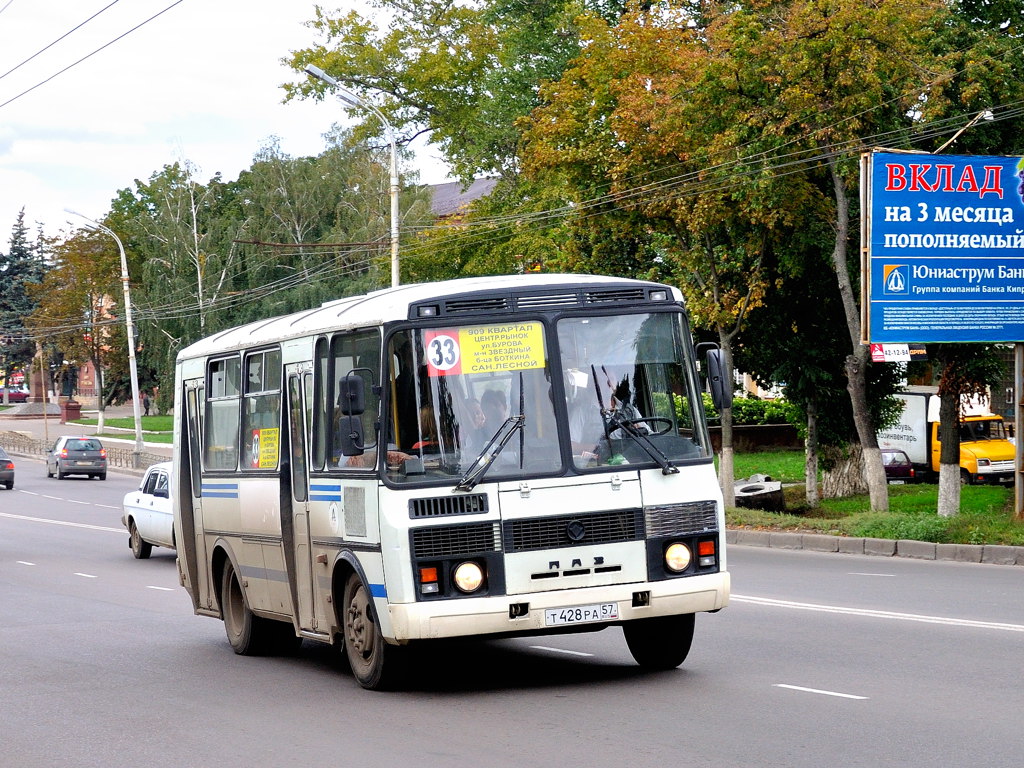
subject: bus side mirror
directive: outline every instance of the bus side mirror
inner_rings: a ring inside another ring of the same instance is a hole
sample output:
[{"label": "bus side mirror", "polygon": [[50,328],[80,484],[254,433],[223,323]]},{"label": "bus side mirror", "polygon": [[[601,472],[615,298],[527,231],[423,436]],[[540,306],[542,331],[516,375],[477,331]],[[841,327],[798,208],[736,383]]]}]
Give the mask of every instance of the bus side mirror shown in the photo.
[{"label": "bus side mirror", "polygon": [[343,415],[338,420],[335,433],[342,455],[347,456],[362,455],[365,451],[363,427],[361,419],[357,416]]},{"label": "bus side mirror", "polygon": [[365,385],[361,376],[357,375],[352,371],[339,381],[337,404],[342,414],[346,416],[356,416],[362,414],[365,410]]},{"label": "bus side mirror", "polygon": [[721,349],[715,348],[708,350],[706,357],[708,382],[712,399],[716,409],[720,412],[724,409],[732,407],[733,397],[731,382],[731,377],[728,372],[724,370]]}]

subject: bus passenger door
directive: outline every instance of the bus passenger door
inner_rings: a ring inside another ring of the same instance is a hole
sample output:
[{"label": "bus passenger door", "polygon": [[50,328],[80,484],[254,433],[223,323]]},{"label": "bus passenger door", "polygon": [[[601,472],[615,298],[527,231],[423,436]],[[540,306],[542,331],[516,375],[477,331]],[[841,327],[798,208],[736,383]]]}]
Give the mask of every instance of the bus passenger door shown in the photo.
[{"label": "bus passenger door", "polygon": [[307,632],[317,632],[318,623],[315,611],[311,541],[308,500],[309,496],[308,474],[307,415],[307,403],[312,402],[312,377],[308,372],[303,375],[292,373],[288,376],[288,415],[291,485],[291,510],[295,569],[293,587],[298,613],[298,628]]},{"label": "bus passenger door", "polygon": [[187,476],[172,493],[178,494],[181,513],[182,540],[176,542],[179,558],[183,558],[195,606],[211,610],[215,608],[215,597],[207,555],[205,526],[203,514],[202,483],[202,430],[205,400],[205,388],[202,378],[185,382],[185,411],[184,426],[187,431],[180,447],[188,461],[181,463],[180,472],[187,472]]}]

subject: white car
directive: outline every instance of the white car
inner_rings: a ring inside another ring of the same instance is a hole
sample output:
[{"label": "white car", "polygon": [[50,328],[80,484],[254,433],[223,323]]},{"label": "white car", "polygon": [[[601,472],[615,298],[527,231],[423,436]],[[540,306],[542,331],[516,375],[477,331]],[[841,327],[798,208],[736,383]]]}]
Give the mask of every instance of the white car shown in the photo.
[{"label": "white car", "polygon": [[145,559],[149,557],[153,546],[175,548],[170,488],[171,462],[164,462],[150,466],[146,473],[138,490],[126,494],[123,500],[122,522],[129,531],[129,545],[136,559]]}]

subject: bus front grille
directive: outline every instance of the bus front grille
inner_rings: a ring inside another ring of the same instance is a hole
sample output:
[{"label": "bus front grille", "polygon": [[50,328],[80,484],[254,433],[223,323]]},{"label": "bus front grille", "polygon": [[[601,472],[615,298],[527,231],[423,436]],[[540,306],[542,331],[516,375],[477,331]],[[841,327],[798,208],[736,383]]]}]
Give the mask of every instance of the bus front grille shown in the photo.
[{"label": "bus front grille", "polygon": [[586,545],[633,541],[644,539],[644,525],[642,509],[628,509],[541,518],[511,520],[504,523],[504,538],[507,552],[518,552]]},{"label": "bus front grille", "polygon": [[487,513],[488,509],[488,497],[484,494],[472,494],[468,495],[434,497],[411,499],[409,503],[409,516],[413,519],[435,518],[444,516]]},{"label": "bus front grille", "polygon": [[501,534],[498,522],[482,522],[466,524],[417,528],[412,530],[412,549],[413,557],[419,559],[434,559],[496,551],[501,550]]},{"label": "bus front grille", "polygon": [[644,511],[647,534],[650,537],[686,534],[697,534],[717,530],[717,510],[715,501],[698,502],[646,507]]}]

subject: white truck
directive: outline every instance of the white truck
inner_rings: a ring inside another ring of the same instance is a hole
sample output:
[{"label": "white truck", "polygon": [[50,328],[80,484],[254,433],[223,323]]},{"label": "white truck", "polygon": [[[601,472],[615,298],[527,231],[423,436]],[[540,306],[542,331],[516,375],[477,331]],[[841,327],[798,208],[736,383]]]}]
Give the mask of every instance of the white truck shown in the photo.
[{"label": "white truck", "polygon": [[[973,400],[966,407],[960,423],[960,470],[962,483],[969,484],[990,482],[1013,482],[1015,467],[1015,445],[1009,441],[1003,419],[989,410],[987,403]],[[909,387],[895,396],[904,401],[904,410],[898,422],[878,434],[879,447],[904,450],[910,458],[919,476],[936,480],[938,475],[941,445],[939,439],[939,400],[936,387]]]}]

